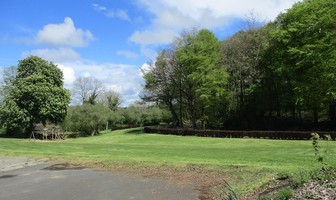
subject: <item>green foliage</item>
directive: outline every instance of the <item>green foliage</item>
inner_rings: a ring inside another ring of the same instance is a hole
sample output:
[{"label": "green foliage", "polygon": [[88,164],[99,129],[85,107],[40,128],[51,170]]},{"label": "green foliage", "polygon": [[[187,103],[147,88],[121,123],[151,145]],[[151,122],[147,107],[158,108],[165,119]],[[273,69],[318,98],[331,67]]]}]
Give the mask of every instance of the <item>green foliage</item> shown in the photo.
[{"label": "green foliage", "polygon": [[100,130],[105,128],[106,124],[109,119],[110,110],[102,105],[98,104],[94,105],[87,103],[80,106],[78,106],[70,107],[68,114],[65,121],[63,125],[65,130],[73,132],[79,132],[82,136],[89,135],[93,136],[94,135],[99,134]]},{"label": "green foliage", "polygon": [[29,134],[35,123],[42,123],[46,125],[47,121],[57,124],[63,121],[67,113],[67,108],[70,101],[70,96],[69,91],[63,88],[63,75],[61,70],[57,68],[57,66],[38,57],[34,56],[29,57],[20,61],[17,70],[17,75],[12,79],[8,93],[5,97],[4,103],[1,107],[2,112],[0,117],[3,124],[9,131],[17,129],[25,129]]},{"label": "green foliage", "polygon": [[272,200],[271,196],[269,195],[265,195],[267,196],[263,196],[259,199],[262,200]]},{"label": "green foliage", "polygon": [[216,199],[221,200],[237,200],[238,198],[235,192],[227,182],[225,182],[225,183],[222,187],[218,188],[213,188],[213,192],[216,198]]},{"label": "green foliage", "polygon": [[121,98],[120,94],[112,90],[107,90],[109,91],[105,91],[101,94],[99,100],[98,98],[98,102],[103,104],[111,110],[115,112],[120,105],[121,103]]},{"label": "green foliage", "polygon": [[335,4],[333,0],[308,0],[297,3],[285,13],[280,15],[276,21],[276,28],[272,35],[276,43],[275,50],[279,60],[281,60],[277,68],[283,75],[285,79],[290,86],[293,107],[298,110],[306,110],[311,112],[311,121],[318,122],[318,114],[323,109],[328,109],[329,104],[335,100],[333,95],[335,92],[334,84],[335,80],[333,75],[335,70],[336,62],[335,56],[336,46],[335,18],[336,20]]},{"label": "green foliage", "polygon": [[307,172],[302,172],[295,174],[290,177],[290,182],[292,187],[295,188],[301,187],[303,184],[313,180],[313,181],[317,181],[322,184],[323,183],[326,181],[336,179],[336,172],[334,167],[331,167],[322,169],[320,168],[311,170]]},{"label": "green foliage", "polygon": [[142,98],[147,101],[153,101],[159,104],[164,105],[168,108],[172,116],[174,125],[182,126],[187,124],[183,122],[187,119],[192,127],[196,129],[200,121],[202,128],[205,128],[209,123],[215,124],[223,119],[223,113],[213,111],[225,111],[229,95],[227,89],[228,75],[222,66],[220,52],[220,43],[213,33],[205,29],[200,30],[193,30],[185,33],[173,43],[172,48],[163,50],[159,55],[149,71],[145,73],[144,77],[146,82],[145,89],[147,94]]},{"label": "green foliage", "polygon": [[79,132],[82,136],[93,135],[99,134],[101,130],[127,127],[131,127],[151,125],[158,125],[164,122],[168,122],[172,121],[168,112],[155,106],[148,106],[137,104],[133,104],[126,108],[121,108],[116,110],[112,110],[104,104],[93,104],[86,103],[78,106],[71,106],[65,121],[63,124],[63,128],[67,131],[72,132]]},{"label": "green foliage", "polygon": [[287,200],[291,199],[292,195],[292,190],[290,189],[283,189],[279,191],[275,194],[275,198],[273,199],[278,200]]},{"label": "green foliage", "polygon": [[[182,99],[182,93],[181,89],[182,83],[180,74],[175,61],[176,60],[174,50],[167,49],[160,52],[156,59],[156,62],[151,64],[151,67],[149,71],[144,71],[145,87],[144,85],[145,92],[142,96],[143,101],[155,102],[160,105],[164,105],[171,112],[172,118],[173,126],[181,126],[182,124],[181,114],[182,107],[181,103]],[[173,104],[176,104],[176,101],[179,101],[179,106],[180,110],[178,115],[177,107]]]},{"label": "green foliage", "polygon": [[29,125],[29,121],[30,119],[28,113],[24,112],[26,111],[18,107],[16,102],[10,99],[7,99],[5,103],[6,104],[4,104],[0,106],[1,114],[0,113],[1,120],[1,124],[3,124],[6,128],[6,132],[9,134],[13,134],[16,132],[21,132],[25,127]]},{"label": "green foliage", "polygon": [[172,115],[173,123],[178,126],[190,126],[194,128],[218,128],[265,129],[307,128],[307,124],[317,125],[321,121],[325,122],[323,128],[335,127],[336,117],[336,72],[336,6],[334,0],[304,0],[297,3],[285,13],[280,14],[274,22],[269,23],[262,27],[250,27],[237,33],[221,42],[208,30],[193,30],[185,32],[175,40],[171,47],[162,51],[144,77],[146,81],[144,100],[155,102],[168,108]]},{"label": "green foliage", "polygon": [[123,123],[124,125],[135,126],[141,126],[158,125],[161,123],[165,122],[169,122],[171,121],[171,117],[169,113],[163,109],[160,108],[156,106],[148,106],[136,104],[134,104],[129,106],[129,107],[124,109],[120,109],[117,113],[121,116],[122,116],[124,120]]},{"label": "green foliage", "polygon": [[232,105],[237,111],[246,114],[248,103],[254,93],[258,92],[257,90],[264,75],[264,70],[260,64],[269,45],[268,27],[260,27],[262,28],[251,27],[247,30],[238,32],[231,37],[223,41],[221,49],[223,62],[226,70],[229,72],[230,88],[233,94]]},{"label": "green foliage", "polygon": [[327,142],[326,148],[323,150],[319,144],[320,138],[319,134],[317,133],[312,133],[312,139],[311,137],[313,148],[314,148],[314,152],[318,162],[322,164],[323,166],[323,168],[328,167],[328,163],[327,162],[329,154],[329,141],[331,141],[331,139],[330,135],[325,135],[325,138]]}]

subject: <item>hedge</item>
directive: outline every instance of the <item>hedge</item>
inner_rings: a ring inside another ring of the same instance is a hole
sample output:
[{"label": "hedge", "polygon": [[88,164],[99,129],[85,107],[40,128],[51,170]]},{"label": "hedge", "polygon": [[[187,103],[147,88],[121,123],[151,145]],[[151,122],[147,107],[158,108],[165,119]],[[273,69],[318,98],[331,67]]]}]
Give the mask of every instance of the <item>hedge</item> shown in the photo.
[{"label": "hedge", "polygon": [[[185,129],[165,128],[161,128],[145,127],[144,130],[145,133],[153,133],[169,135],[192,136],[209,137],[232,138],[242,138],[246,137],[253,138],[261,138],[276,139],[299,140],[308,140],[312,137],[311,134],[316,131],[309,132],[297,131],[256,131],[258,130],[249,131],[241,130],[243,131],[229,130],[201,130]],[[336,132],[316,132],[321,136],[326,134],[330,135],[332,139],[336,139]]]}]

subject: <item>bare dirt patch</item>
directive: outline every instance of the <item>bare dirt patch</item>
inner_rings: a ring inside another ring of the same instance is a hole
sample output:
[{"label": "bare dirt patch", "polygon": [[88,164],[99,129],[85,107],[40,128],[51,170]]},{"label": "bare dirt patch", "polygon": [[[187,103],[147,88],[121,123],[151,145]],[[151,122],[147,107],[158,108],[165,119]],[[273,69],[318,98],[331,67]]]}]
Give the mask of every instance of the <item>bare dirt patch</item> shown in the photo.
[{"label": "bare dirt patch", "polygon": [[0,156],[0,172],[14,170],[12,169],[17,169],[35,165],[42,164],[50,161],[48,160],[50,159],[34,159],[22,157],[12,157]]},{"label": "bare dirt patch", "polygon": [[186,167],[182,167],[181,169],[157,166],[140,166],[132,166],[120,164],[115,164],[109,165],[105,163],[101,162],[91,163],[93,162],[65,162],[61,167],[65,166],[70,169],[75,168],[92,168],[96,170],[111,171],[121,172],[128,173],[133,173],[138,174],[146,178],[160,178],[164,179],[172,184],[175,184],[182,188],[192,185],[199,195],[199,199],[204,200],[218,199],[219,195],[224,196],[227,191],[229,187],[226,181],[229,176],[223,173],[205,169],[192,165],[187,165]]}]

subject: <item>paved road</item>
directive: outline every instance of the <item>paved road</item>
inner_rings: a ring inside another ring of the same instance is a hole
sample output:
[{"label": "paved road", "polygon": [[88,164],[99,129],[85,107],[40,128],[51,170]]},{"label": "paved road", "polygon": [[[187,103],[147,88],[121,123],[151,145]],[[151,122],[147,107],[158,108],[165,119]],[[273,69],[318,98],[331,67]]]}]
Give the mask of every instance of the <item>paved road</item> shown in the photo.
[{"label": "paved road", "polygon": [[80,200],[125,200],[129,199],[142,200],[158,199],[173,200],[189,200],[198,199],[198,193],[192,189],[192,186],[178,186],[161,179],[151,178],[145,178],[141,176],[133,174],[113,172],[96,171],[91,169],[64,169],[61,164],[52,164],[48,162],[40,162],[26,161],[20,158],[13,161],[7,161],[0,157],[0,200]]}]

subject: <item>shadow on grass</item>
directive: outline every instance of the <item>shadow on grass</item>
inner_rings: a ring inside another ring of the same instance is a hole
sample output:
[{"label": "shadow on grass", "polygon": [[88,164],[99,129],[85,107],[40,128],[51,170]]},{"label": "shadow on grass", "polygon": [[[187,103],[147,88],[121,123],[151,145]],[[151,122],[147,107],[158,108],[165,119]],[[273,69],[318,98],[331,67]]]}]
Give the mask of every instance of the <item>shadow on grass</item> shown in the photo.
[{"label": "shadow on grass", "polygon": [[134,128],[127,130],[125,130],[125,134],[134,134],[138,135],[141,134],[145,134],[144,129],[143,127],[138,127],[140,128]]},{"label": "shadow on grass", "polygon": [[13,133],[9,134],[4,131],[6,130],[0,130],[0,138],[29,138],[29,135],[24,133]]}]

